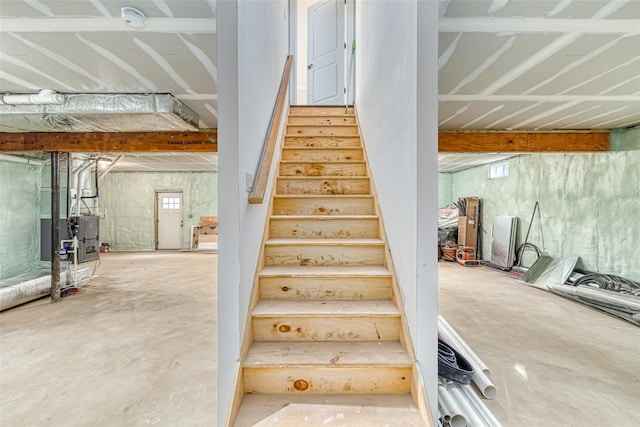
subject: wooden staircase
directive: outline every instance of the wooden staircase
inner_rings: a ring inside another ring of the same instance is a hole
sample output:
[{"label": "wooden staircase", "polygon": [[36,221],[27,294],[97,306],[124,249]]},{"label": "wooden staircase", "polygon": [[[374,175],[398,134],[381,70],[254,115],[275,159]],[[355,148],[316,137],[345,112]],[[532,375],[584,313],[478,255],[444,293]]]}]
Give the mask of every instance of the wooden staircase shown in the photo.
[{"label": "wooden staircase", "polygon": [[[291,107],[262,253],[262,263],[258,273],[255,303],[251,310],[248,350],[242,364],[241,381],[244,398],[234,426],[264,425],[273,414],[291,404],[348,405],[356,410],[339,425],[378,425],[375,419],[362,419],[371,412],[363,409],[384,407],[393,401],[391,418],[400,415],[404,426],[424,425],[411,395],[416,386],[412,348],[408,343],[383,230],[376,204],[355,116],[352,109],[345,113],[345,107]],[[304,420],[294,415],[289,424],[280,422],[272,425],[303,425]]]}]

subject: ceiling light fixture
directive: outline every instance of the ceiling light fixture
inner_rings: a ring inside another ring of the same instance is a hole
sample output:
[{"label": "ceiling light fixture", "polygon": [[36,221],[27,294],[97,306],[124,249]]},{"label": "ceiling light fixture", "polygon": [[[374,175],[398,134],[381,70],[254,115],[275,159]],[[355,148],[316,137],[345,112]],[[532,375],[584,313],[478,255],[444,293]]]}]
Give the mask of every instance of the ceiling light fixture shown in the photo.
[{"label": "ceiling light fixture", "polygon": [[145,23],[146,18],[143,12],[138,9],[131,7],[125,6],[121,8],[121,17],[124,22],[129,26],[133,28],[143,28]]}]

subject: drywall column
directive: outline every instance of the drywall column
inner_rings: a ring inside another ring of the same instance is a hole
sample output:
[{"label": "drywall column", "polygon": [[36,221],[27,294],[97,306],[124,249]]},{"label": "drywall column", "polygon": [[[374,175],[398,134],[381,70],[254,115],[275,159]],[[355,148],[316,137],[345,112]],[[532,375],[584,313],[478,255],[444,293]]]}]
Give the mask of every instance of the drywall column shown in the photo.
[{"label": "drywall column", "polygon": [[218,426],[226,427],[229,405],[233,398],[234,374],[237,370],[240,354],[241,331],[240,326],[240,225],[239,221],[240,185],[238,130],[238,3],[234,1],[217,1],[216,25],[218,68],[218,150],[219,162],[218,171],[219,223],[223,225],[219,230],[218,287]]},{"label": "drywall column", "polygon": [[60,284],[60,239],[59,237],[60,197],[59,156],[60,152],[51,152],[51,261],[51,301],[55,302],[59,301],[61,297]]},{"label": "drywall column", "polygon": [[[269,204],[249,205],[245,183],[247,174],[255,174],[260,158],[276,98],[288,50],[288,0],[252,1],[229,1],[217,1],[218,95],[219,115],[218,119],[219,157],[219,220],[220,224],[219,245],[219,353],[218,365],[219,391],[218,425],[226,426],[228,406],[233,397],[234,375],[238,370],[240,347],[245,329],[249,305]],[[276,169],[273,164],[266,193],[270,196]]]},{"label": "drywall column", "polygon": [[437,415],[437,266],[436,262],[437,146],[437,2],[411,0],[395,1],[360,2],[356,7],[356,105],[364,142],[368,157],[402,297],[408,325],[433,415]]},{"label": "drywall column", "polygon": [[420,362],[431,409],[431,415],[437,417],[437,329],[438,299],[437,252],[436,244],[437,240],[438,177],[437,170],[438,122],[438,71],[437,67],[438,47],[438,1],[417,1],[417,185],[417,294],[416,298],[417,312],[417,331],[416,358]]}]

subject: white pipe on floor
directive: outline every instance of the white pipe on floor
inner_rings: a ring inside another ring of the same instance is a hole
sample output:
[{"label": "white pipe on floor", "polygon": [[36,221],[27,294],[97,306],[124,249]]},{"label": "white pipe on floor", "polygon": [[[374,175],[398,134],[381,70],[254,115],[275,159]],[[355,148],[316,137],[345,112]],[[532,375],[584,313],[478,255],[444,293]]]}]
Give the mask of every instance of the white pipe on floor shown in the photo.
[{"label": "white pipe on floor", "polygon": [[489,426],[494,427],[501,427],[501,425],[490,410],[486,406],[475,391],[470,385],[458,385],[458,387],[463,393],[467,399]]},{"label": "white pipe on floor", "polygon": [[449,344],[454,346],[473,366],[476,371],[482,371],[487,376],[491,376],[491,371],[488,367],[471,348],[460,336],[450,324],[440,315],[438,317],[438,331]]},{"label": "white pipe on floor", "polygon": [[449,381],[447,381],[446,388],[450,393],[462,410],[467,420],[468,425],[475,427],[494,427],[487,425],[470,403],[465,397],[462,392],[457,386],[457,384]]},{"label": "white pipe on floor", "polygon": [[467,424],[467,420],[464,415],[453,396],[452,396],[447,388],[442,383],[438,383],[438,400],[445,413],[444,416],[444,420],[448,422],[451,427],[465,427]]},{"label": "white pipe on floor", "polygon": [[565,294],[602,302],[608,305],[613,305],[620,308],[640,312],[640,298],[630,295],[626,295],[602,289],[583,286],[574,286],[559,284],[551,284],[552,289]]},{"label": "white pipe on floor", "polygon": [[498,392],[497,388],[491,380],[481,371],[475,371],[472,377],[472,381],[480,391],[486,399],[493,399],[497,396]]}]

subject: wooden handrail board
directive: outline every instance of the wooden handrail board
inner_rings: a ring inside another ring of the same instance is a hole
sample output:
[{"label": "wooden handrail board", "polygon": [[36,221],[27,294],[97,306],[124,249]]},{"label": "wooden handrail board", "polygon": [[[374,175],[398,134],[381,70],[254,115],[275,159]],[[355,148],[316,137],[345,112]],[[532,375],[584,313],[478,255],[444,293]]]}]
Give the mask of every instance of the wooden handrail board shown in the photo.
[{"label": "wooden handrail board", "polygon": [[289,83],[293,61],[293,56],[289,55],[286,61],[275,105],[268,131],[267,137],[261,160],[258,167],[253,188],[247,197],[250,204],[258,204],[263,203],[276,145],[280,134],[280,127],[283,123],[285,112],[289,106],[287,98]]}]

